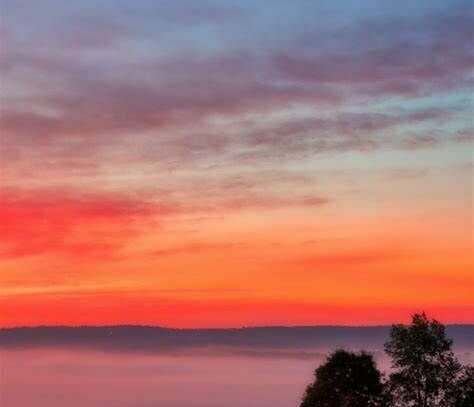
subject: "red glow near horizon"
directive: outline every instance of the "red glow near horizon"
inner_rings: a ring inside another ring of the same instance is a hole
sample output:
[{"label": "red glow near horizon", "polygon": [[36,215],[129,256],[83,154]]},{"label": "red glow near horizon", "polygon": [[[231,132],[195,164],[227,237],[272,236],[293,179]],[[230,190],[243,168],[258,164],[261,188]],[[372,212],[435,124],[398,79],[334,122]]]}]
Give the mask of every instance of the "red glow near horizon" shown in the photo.
[{"label": "red glow near horizon", "polygon": [[0,326],[146,324],[180,327],[214,327],[251,325],[382,324],[407,320],[413,311],[425,310],[446,323],[474,322],[472,179],[472,113],[468,102],[472,92],[472,14],[448,5],[401,7],[379,5],[341,9],[339,2],[322,6],[317,2],[269,8],[258,2],[241,2],[242,9],[206,2],[192,7],[134,2],[130,9],[104,2],[91,6],[85,1],[25,6],[24,2],[4,2],[1,42],[0,182]]}]

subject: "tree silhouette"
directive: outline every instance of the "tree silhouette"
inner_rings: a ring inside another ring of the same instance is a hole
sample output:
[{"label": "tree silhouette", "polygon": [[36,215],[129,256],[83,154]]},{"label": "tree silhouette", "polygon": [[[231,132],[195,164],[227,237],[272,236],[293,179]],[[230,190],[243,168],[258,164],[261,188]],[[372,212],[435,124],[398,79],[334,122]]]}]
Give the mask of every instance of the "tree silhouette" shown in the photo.
[{"label": "tree silhouette", "polygon": [[413,315],[411,325],[392,325],[390,339],[385,345],[385,350],[392,359],[392,371],[387,382],[382,382],[380,374],[371,355],[365,352],[355,353],[339,350],[329,355],[325,363],[316,369],[314,382],[308,386],[302,401],[300,407],[468,407],[474,407],[474,367],[469,365],[463,366],[456,358],[452,350],[452,341],[446,336],[445,327],[436,320],[429,320],[425,313]]},{"label": "tree silhouette", "polygon": [[454,403],[452,404],[456,407],[470,407],[474,406],[474,367],[470,366],[465,366],[457,384],[457,390],[454,392],[453,397]]},{"label": "tree silhouette", "polygon": [[[398,325],[391,326],[390,340],[385,346],[386,353],[392,357],[393,372],[390,376],[389,385],[394,401],[393,405],[397,407],[464,407],[463,400],[459,400],[459,386],[465,381],[464,386],[469,385],[469,371],[463,368],[452,352],[452,341],[446,337],[445,327],[436,320],[430,320],[424,313],[414,315],[410,326]],[[470,378],[472,382],[472,370]]]},{"label": "tree silhouette", "polygon": [[344,350],[338,350],[328,356],[326,363],[317,368],[315,372],[315,381],[308,386],[300,407],[374,407],[382,405],[383,387],[380,374],[371,355],[365,352],[357,353],[348,352]]}]

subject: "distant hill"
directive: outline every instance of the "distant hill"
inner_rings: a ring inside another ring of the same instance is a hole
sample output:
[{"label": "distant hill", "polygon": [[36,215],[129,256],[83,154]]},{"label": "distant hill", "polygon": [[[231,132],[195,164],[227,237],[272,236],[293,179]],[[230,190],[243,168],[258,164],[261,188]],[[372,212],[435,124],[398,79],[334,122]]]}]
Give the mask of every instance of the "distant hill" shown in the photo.
[{"label": "distant hill", "polygon": [[[43,347],[81,347],[100,350],[149,352],[170,351],[179,351],[186,348],[231,348],[272,350],[283,349],[333,349],[338,347],[374,349],[381,349],[389,334],[390,326],[360,327],[328,326],[302,327],[269,327],[226,329],[174,329],[158,327],[136,326],[72,327],[36,327],[0,329],[0,348]],[[457,349],[474,349],[474,325],[448,325],[447,330]]]}]

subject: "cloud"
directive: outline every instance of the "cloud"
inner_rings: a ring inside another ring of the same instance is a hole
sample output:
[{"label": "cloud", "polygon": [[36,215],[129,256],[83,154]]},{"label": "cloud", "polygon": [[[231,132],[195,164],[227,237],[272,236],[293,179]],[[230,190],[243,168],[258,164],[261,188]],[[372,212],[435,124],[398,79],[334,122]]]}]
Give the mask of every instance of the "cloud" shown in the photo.
[{"label": "cloud", "polygon": [[439,125],[448,121],[454,113],[448,109],[425,109],[416,111],[395,111],[390,114],[386,113],[370,113],[338,112],[332,116],[319,117],[315,116],[284,120],[249,132],[242,139],[243,148],[239,158],[245,161],[260,160],[307,158],[319,153],[329,152],[370,151],[377,149],[405,149],[429,147],[436,143],[445,141],[449,139],[445,134],[437,130],[433,130],[431,137],[425,135],[426,130],[420,130],[422,134],[406,134],[406,128],[423,125],[425,129],[437,129]]},{"label": "cloud", "polygon": [[[4,93],[0,125],[2,129],[3,158],[9,163],[22,156],[36,164],[30,156],[40,149],[42,157],[67,165],[72,155],[76,161],[84,158],[95,165],[121,157],[123,162],[151,161],[172,163],[181,166],[196,162],[238,165],[248,163],[258,164],[265,160],[291,161],[326,151],[366,151],[381,147],[409,149],[432,147],[441,137],[428,130],[405,137],[393,131],[399,126],[431,125],[435,120],[454,121],[453,112],[444,108],[419,108],[417,112],[350,112],[362,102],[369,105],[394,96],[411,99],[421,94],[443,91],[448,92],[466,85],[466,78],[474,61],[468,33],[473,18],[458,8],[445,13],[435,12],[425,16],[403,20],[385,17],[355,21],[337,32],[313,26],[303,38],[290,36],[285,43],[261,44],[256,40],[255,47],[239,42],[225,42],[226,47],[206,49],[193,45],[168,52],[158,42],[155,51],[146,54],[141,51],[148,39],[134,21],[118,12],[108,17],[101,9],[94,13],[82,11],[71,21],[63,15],[57,28],[63,35],[43,34],[58,46],[45,48],[36,46],[38,39],[27,35],[23,44],[15,33],[13,16],[6,30],[6,45],[2,51],[2,71],[6,81],[21,89]],[[173,2],[141,3],[133,6],[124,2],[121,7],[176,22],[205,21],[225,21],[243,17],[241,9],[208,3],[178,7]],[[276,113],[297,107],[320,111],[330,108],[334,115],[281,120],[267,120]],[[99,56],[89,52],[93,47],[106,48]],[[108,51],[119,43],[121,52]],[[270,124],[255,128],[255,121]],[[176,40],[172,30],[170,41]]]},{"label": "cloud", "polygon": [[184,254],[199,254],[204,252],[213,251],[231,250],[236,247],[241,247],[243,243],[206,243],[198,242],[185,245],[155,250],[151,254],[154,256],[162,257],[163,256],[172,256]]},{"label": "cloud", "polygon": [[7,190],[2,192],[0,202],[0,228],[3,236],[1,250],[3,255],[15,257],[48,253],[55,253],[78,256],[110,256],[124,245],[133,237],[140,233],[143,227],[143,222],[149,224],[163,217],[176,212],[177,208],[155,205],[125,196],[117,195],[68,193],[64,191],[42,191],[26,192]]},{"label": "cloud", "polygon": [[[253,193],[241,191],[239,196],[228,197],[222,192],[206,199],[199,199],[200,194],[206,195],[210,192],[205,187],[188,193],[179,201],[166,197],[159,203],[159,197],[153,194],[148,196],[118,193],[99,193],[85,190],[79,192],[63,188],[54,190],[32,190],[26,191],[6,188],[0,195],[0,229],[4,237],[0,249],[0,253],[8,257],[16,257],[54,253],[70,256],[112,257],[126,245],[139,236],[150,232],[151,227],[155,232],[164,219],[186,219],[191,223],[194,216],[201,214],[211,214],[220,215],[238,211],[259,209],[270,210],[292,207],[312,207],[316,208],[329,203],[329,199],[312,195],[289,198],[284,198],[263,193],[257,196]],[[238,244],[191,243],[183,246],[154,251],[155,256],[163,256],[209,250],[229,249]]]},{"label": "cloud", "polygon": [[[385,148],[409,151],[470,139],[465,109],[456,109],[455,90],[468,90],[466,79],[473,61],[470,30],[473,16],[462,8],[450,7],[401,20],[383,14],[349,21],[342,28],[311,24],[304,26],[290,15],[282,33],[272,19],[265,19],[254,7],[237,7],[209,2],[143,2],[122,1],[91,6],[88,2],[53,2],[33,9],[8,1],[6,23],[0,35],[5,39],[0,65],[5,89],[2,94],[1,131],[2,182],[9,187],[24,182],[39,195],[12,198],[6,191],[3,212],[29,220],[20,226],[8,225],[10,236],[23,235],[25,252],[59,251],[100,251],[83,241],[71,243],[68,239],[83,224],[107,251],[122,244],[99,236],[107,223],[116,231],[126,224],[136,233],[144,219],[180,214],[203,216],[250,209],[264,211],[282,208],[321,208],[333,201],[331,196],[312,190],[315,175],[287,169],[322,152],[372,151]],[[109,196],[101,191],[108,183],[125,185],[137,195]],[[71,191],[57,192],[53,201],[40,190],[46,184],[69,185]],[[417,99],[420,94],[428,96],[440,91],[446,104]],[[11,237],[6,251],[22,253],[20,242]],[[253,35],[260,30],[276,35],[255,36],[251,42],[244,34]],[[18,30],[28,18],[33,18],[26,30]],[[249,25],[245,32],[235,23],[244,21]],[[137,213],[118,210],[126,204]],[[154,199],[167,207],[146,203]],[[102,200],[109,206],[108,212],[100,206]],[[240,35],[230,38],[237,26]]]},{"label": "cloud", "polygon": [[400,180],[406,180],[417,179],[422,178],[428,175],[429,171],[424,168],[396,168],[392,169],[388,169],[382,174],[382,178],[389,181]]},{"label": "cloud", "polygon": [[405,252],[391,249],[376,249],[372,250],[366,250],[350,252],[343,252],[332,254],[317,254],[304,257],[298,257],[286,260],[285,263],[305,269],[306,271],[323,270],[325,269],[333,271],[341,267],[349,267],[381,263],[385,264],[390,261],[408,257],[413,255]]},{"label": "cloud", "polygon": [[[94,150],[107,146],[119,145],[132,135],[137,143],[149,141],[157,146],[154,151],[165,148],[164,155],[180,157],[194,151],[211,154],[221,148],[238,144],[238,140],[230,137],[224,129],[210,129],[207,122],[211,116],[222,115],[238,116],[247,112],[286,107],[298,102],[309,101],[313,103],[334,99],[333,95],[323,92],[307,90],[299,86],[269,84],[255,80],[221,79],[213,78],[211,71],[206,79],[173,79],[159,83],[150,83],[139,78],[113,80],[109,78],[95,79],[85,78],[82,73],[71,73],[65,68],[58,68],[59,76],[68,85],[58,91],[52,86],[41,95],[21,100],[23,107],[19,109],[7,100],[0,119],[4,145],[26,148],[35,147],[46,151],[53,146],[59,155],[69,148],[71,143]],[[144,132],[155,132],[153,139],[139,135]],[[41,109],[25,110],[24,106],[34,106],[40,103]],[[192,122],[195,134],[189,134],[188,128]],[[40,62],[46,64],[44,71],[50,70],[48,60]],[[176,134],[170,138],[169,133]]]},{"label": "cloud", "polygon": [[[377,96],[415,95],[436,90],[440,87],[456,87],[467,83],[466,75],[471,72],[474,58],[470,37],[471,28],[474,22],[472,15],[468,10],[455,8],[444,14],[431,13],[421,18],[361,21],[359,25],[328,35],[316,34],[317,41],[309,41],[310,37],[306,37],[293,51],[278,51],[274,57],[275,67],[282,77],[307,83],[326,83],[349,86],[349,92],[356,92],[360,96],[370,94]],[[332,45],[325,48],[325,42]]]},{"label": "cloud", "polygon": [[474,141],[474,128],[470,127],[472,128],[466,128],[459,131],[457,133],[455,136],[455,140],[462,143]]},{"label": "cloud", "polygon": [[408,150],[424,149],[432,147],[436,145],[439,141],[440,138],[436,133],[432,135],[417,135],[406,138],[404,140],[400,140],[399,144],[398,144],[400,148]]}]

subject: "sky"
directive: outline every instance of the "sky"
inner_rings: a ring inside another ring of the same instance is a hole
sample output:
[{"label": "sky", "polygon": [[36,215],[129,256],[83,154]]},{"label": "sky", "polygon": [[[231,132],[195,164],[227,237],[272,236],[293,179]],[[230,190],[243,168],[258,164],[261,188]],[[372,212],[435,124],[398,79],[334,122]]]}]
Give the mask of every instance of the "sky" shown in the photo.
[{"label": "sky", "polygon": [[374,325],[409,320],[410,313],[424,310],[447,323],[474,323],[472,235],[473,45],[474,10],[470,1],[442,0],[398,1],[352,0],[293,1],[87,0],[68,2],[61,0],[0,0],[0,326],[141,324],[180,327],[222,327],[276,325]]}]

